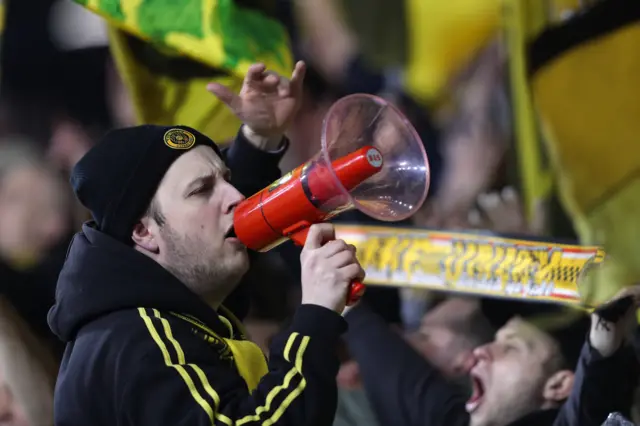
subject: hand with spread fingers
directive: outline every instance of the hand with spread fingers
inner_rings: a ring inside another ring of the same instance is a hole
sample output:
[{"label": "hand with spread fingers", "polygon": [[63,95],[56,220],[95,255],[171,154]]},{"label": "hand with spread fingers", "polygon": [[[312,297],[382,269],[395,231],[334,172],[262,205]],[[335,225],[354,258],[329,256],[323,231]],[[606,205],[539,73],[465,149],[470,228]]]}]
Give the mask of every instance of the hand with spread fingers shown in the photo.
[{"label": "hand with spread fingers", "polygon": [[242,129],[251,141],[261,140],[261,148],[267,148],[263,145],[278,145],[287,128],[291,123],[301,104],[303,91],[303,82],[306,68],[304,62],[298,61],[289,79],[267,70],[264,64],[255,64],[251,65],[244,80],[242,88],[239,94],[234,93],[228,88],[218,83],[210,83],[206,88],[229,107],[238,118],[242,120],[245,125]]},{"label": "hand with spread fingers", "polygon": [[640,306],[640,285],[625,288],[618,293],[611,301],[604,306],[596,310],[592,315],[592,324],[589,336],[589,341],[592,347],[598,351],[602,356],[607,357],[613,355],[625,342],[629,337],[634,327],[637,327],[636,312]]}]

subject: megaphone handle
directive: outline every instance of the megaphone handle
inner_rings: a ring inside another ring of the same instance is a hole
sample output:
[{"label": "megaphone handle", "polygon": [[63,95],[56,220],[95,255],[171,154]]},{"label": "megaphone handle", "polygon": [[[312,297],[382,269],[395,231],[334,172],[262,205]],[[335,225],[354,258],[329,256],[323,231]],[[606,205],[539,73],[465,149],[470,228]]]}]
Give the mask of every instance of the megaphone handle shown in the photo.
[{"label": "megaphone handle", "polygon": [[[347,296],[346,305],[351,306],[357,302],[361,298],[365,291],[365,287],[364,284],[357,280],[353,280],[350,284]],[[305,243],[309,230],[308,226],[290,234],[289,238],[298,246],[302,247]]]}]

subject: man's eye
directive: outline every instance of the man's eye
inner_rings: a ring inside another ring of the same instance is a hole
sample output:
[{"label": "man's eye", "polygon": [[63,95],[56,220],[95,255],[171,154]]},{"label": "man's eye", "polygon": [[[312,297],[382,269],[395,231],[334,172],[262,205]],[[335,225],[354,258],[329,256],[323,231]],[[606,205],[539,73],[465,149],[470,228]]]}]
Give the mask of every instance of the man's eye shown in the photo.
[{"label": "man's eye", "polygon": [[518,348],[514,345],[511,345],[509,344],[504,346],[504,351],[507,352],[517,351]]},{"label": "man's eye", "polygon": [[195,195],[206,195],[210,193],[213,187],[212,185],[207,185],[209,184],[199,187],[190,193],[190,196]]}]

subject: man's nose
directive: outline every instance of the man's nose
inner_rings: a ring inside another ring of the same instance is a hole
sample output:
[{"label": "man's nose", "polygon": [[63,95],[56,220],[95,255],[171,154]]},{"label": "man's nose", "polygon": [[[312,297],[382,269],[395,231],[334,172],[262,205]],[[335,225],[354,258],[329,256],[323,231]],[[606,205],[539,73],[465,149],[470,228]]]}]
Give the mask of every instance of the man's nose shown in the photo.
[{"label": "man's nose", "polygon": [[477,360],[472,351],[466,351],[458,354],[455,358],[452,364],[452,375],[456,377],[468,374],[471,370],[476,364]]},{"label": "man's nose", "polygon": [[491,354],[491,344],[485,344],[474,349],[473,353],[473,357],[475,361],[474,364],[482,360],[486,361],[490,361],[492,357]]},{"label": "man's nose", "polygon": [[228,193],[225,202],[224,210],[226,214],[232,213],[239,204],[247,198],[239,192],[236,188],[229,184]]}]

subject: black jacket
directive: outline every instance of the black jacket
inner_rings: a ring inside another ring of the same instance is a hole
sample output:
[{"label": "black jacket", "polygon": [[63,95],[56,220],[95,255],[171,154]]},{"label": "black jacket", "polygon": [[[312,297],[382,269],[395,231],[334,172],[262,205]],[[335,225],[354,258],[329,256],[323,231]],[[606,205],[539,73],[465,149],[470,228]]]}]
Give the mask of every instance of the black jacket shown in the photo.
[{"label": "black jacket", "polygon": [[232,314],[215,312],[156,262],[86,224],[72,242],[56,291],[56,303],[49,314],[49,323],[52,329],[67,345],[57,381],[54,406],[57,426],[85,425],[188,426],[220,424],[328,425],[332,423],[337,400],[335,378],[339,365],[336,352],[339,337],[347,327],[344,318],[329,309],[304,304],[297,311],[289,328],[273,342],[268,363],[255,345],[246,341],[241,327]]},{"label": "black jacket", "polygon": [[[399,335],[391,330],[383,320],[361,304],[346,315],[350,331],[345,335],[351,356],[358,362],[361,376],[368,397],[381,425],[428,426],[468,426],[470,420],[464,406],[469,395],[447,381]],[[545,410],[532,413],[514,422],[509,426],[601,426],[609,413],[616,411],[625,413],[629,411],[638,377],[638,365],[632,347],[624,347],[611,357],[603,358],[586,343],[583,348],[575,375],[573,391],[567,402],[558,410]]]}]

